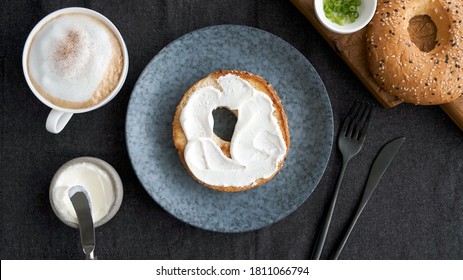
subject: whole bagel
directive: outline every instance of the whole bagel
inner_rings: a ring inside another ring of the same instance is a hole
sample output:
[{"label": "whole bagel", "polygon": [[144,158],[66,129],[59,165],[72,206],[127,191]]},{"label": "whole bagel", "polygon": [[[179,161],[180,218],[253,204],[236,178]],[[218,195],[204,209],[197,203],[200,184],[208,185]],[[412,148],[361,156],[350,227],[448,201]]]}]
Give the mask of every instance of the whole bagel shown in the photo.
[{"label": "whole bagel", "polygon": [[[450,102],[458,98],[463,92],[463,59],[463,2],[459,0],[383,0],[378,2],[376,13],[369,25],[367,32],[367,46],[369,66],[375,80],[390,94],[405,102],[421,105],[440,104]],[[436,42],[434,49],[428,52],[421,51],[412,41],[408,29],[409,23],[412,18],[421,15],[428,15],[437,27]]]}]

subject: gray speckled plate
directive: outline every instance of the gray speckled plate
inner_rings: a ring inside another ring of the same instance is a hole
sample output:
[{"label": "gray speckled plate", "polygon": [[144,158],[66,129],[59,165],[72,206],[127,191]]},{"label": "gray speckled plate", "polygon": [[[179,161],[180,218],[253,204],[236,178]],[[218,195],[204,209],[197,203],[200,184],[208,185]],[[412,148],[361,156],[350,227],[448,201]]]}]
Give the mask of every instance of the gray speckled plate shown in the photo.
[{"label": "gray speckled plate", "polygon": [[[331,106],[324,86],[315,70],[302,54],[283,40],[265,31],[245,26],[223,25],[201,29],[185,35],[171,43],[156,55],[141,74],[133,90],[128,108],[126,124],[126,138],[131,162],[140,181],[151,197],[167,211],[184,222],[203,229],[221,232],[242,232],[259,229],[282,219],[294,211],[306,200],[316,187],[326,167],[332,147],[333,125]],[[272,180],[255,189],[237,193],[225,193],[211,190],[197,183],[182,165],[172,141],[172,122],[176,107],[186,90],[198,80],[213,72],[222,69],[244,70],[260,75],[272,84],[279,95],[287,114],[291,137],[291,147],[283,168]]]}]

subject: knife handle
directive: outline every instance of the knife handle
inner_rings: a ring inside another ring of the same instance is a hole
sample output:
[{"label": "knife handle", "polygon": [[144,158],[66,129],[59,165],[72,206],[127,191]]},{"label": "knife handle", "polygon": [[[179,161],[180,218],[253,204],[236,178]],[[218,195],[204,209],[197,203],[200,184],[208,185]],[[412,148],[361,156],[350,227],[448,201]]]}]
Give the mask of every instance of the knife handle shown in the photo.
[{"label": "knife handle", "polygon": [[395,139],[387,144],[382,148],[374,162],[371,170],[361,199],[356,212],[344,236],[339,245],[332,256],[331,259],[335,260],[339,257],[357,221],[369,200],[373,193],[381,178],[384,174],[386,170],[398,151],[400,147],[405,139],[403,136],[399,138]]},{"label": "knife handle", "polygon": [[95,256],[93,251],[87,254],[86,255],[86,260],[97,260],[97,257]]},{"label": "knife handle", "polygon": [[[367,203],[373,192],[374,188],[368,188],[368,186],[367,186],[364,193],[362,197],[362,199],[352,220],[345,234],[338,247],[335,251],[331,258],[333,260],[337,260],[343,249],[356,223]],[[368,189],[371,191],[366,191]]]}]

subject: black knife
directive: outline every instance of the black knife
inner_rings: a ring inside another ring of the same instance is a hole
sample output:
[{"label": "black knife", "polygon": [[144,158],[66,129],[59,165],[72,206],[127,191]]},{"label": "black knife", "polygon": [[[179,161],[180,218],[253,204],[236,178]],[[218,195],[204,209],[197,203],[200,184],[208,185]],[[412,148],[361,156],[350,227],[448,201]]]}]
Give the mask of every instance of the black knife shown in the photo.
[{"label": "black knife", "polygon": [[381,178],[396,155],[404,141],[406,137],[402,137],[391,141],[382,148],[375,160],[372,166],[361,200],[359,204],[356,212],[342,240],[334,253],[331,258],[332,260],[338,259],[358,219],[375,189]]}]

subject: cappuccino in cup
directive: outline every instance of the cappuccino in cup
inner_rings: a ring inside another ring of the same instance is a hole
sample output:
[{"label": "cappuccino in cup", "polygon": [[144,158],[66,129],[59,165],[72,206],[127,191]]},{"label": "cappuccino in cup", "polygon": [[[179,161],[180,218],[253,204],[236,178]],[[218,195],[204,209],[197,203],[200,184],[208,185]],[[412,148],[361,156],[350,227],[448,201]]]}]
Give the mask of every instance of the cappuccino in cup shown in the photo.
[{"label": "cappuccino in cup", "polygon": [[36,34],[30,47],[27,67],[33,85],[40,94],[46,99],[57,106],[67,108],[85,108],[93,106],[101,102],[114,90],[120,79],[124,63],[121,46],[114,33],[101,21],[89,15],[77,13],[70,13],[57,16],[45,24]]},{"label": "cappuccino in cup", "polygon": [[46,121],[46,129],[53,133],[59,133],[66,125],[74,113],[83,113],[97,109],[109,102],[120,90],[126,78],[128,70],[128,53],[122,37],[116,27],[107,18],[95,11],[89,9],[76,7],[62,9],[51,13],[39,22],[31,32],[26,41],[23,53],[23,69],[26,80],[31,90],[39,100],[52,109]]}]

